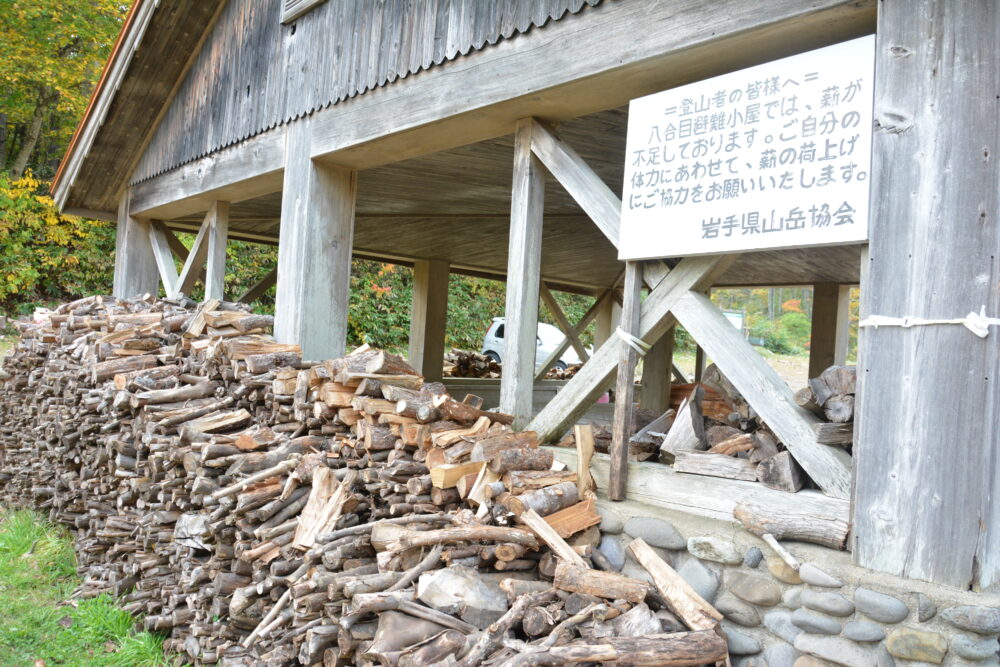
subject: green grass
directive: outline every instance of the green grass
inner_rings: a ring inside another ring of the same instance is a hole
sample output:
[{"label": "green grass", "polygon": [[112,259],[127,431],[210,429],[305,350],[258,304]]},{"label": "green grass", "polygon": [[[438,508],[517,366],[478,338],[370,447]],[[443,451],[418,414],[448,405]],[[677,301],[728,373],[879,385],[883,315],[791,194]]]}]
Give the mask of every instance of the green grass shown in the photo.
[{"label": "green grass", "polygon": [[135,620],[117,605],[114,599],[106,595],[70,604],[64,602],[78,583],[71,538],[65,530],[51,524],[40,515],[31,511],[0,512],[0,667],[30,666],[40,659],[47,665],[128,667],[170,665],[162,651],[162,638],[147,632],[134,633]]}]

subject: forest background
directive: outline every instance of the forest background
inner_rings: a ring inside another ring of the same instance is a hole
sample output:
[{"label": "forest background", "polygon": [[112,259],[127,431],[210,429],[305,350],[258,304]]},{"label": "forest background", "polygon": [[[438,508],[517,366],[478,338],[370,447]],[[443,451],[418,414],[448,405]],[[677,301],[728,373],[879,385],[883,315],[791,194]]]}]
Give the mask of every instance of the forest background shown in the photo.
[{"label": "forest background", "polygon": [[[110,0],[0,0],[0,39],[5,53],[0,62],[0,310],[12,318],[29,314],[37,307],[82,296],[111,292],[116,223],[61,215],[49,195],[51,181],[109,54],[130,3]],[[365,343],[392,350],[405,350],[409,330],[412,274],[408,267],[363,260],[353,261],[349,345]],[[743,313],[746,334],[764,348],[779,354],[807,354],[812,314],[812,290],[808,287],[714,290],[711,297],[723,309]],[[478,350],[491,319],[504,313],[505,285],[498,281],[452,274],[449,284],[447,346]],[[227,249],[226,294],[241,295],[278,262],[275,246],[231,241]],[[571,321],[577,321],[594,301],[590,297],[557,292],[555,296]],[[273,312],[274,288],[251,305],[259,312]],[[679,348],[691,350],[691,339],[681,329],[676,336]],[[857,290],[853,290],[851,318],[857,322]],[[540,320],[554,324],[553,316],[542,306]],[[592,343],[593,325],[583,336],[585,344]],[[193,235],[177,235],[190,247]],[[199,299],[200,284],[191,296]]]}]

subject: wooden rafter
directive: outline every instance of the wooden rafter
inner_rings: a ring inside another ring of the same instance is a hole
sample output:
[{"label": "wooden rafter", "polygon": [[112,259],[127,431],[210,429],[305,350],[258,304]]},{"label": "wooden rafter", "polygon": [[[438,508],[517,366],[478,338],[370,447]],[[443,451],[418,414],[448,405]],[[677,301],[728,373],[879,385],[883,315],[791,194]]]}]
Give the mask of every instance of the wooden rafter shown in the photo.
[{"label": "wooden rafter", "polygon": [[535,119],[530,119],[532,126],[532,151],[607,237],[617,249],[618,244],[621,204],[620,200],[602,180],[571,147],[558,138]]}]

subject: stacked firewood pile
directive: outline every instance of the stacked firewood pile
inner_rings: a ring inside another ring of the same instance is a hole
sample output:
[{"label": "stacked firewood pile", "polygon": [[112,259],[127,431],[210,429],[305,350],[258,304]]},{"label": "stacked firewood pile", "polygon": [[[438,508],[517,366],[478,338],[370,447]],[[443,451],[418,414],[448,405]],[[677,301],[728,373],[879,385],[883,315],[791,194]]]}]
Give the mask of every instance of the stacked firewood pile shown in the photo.
[{"label": "stacked firewood pile", "polygon": [[[502,374],[502,364],[489,357],[476,352],[454,349],[444,356],[444,377],[472,378],[500,378]],[[556,367],[551,368],[546,372],[545,379],[553,380],[568,380],[578,372],[583,364],[576,364],[566,368]]]},{"label": "stacked firewood pile", "polygon": [[[706,369],[702,384],[673,384],[671,395],[671,408],[661,415],[642,410],[634,410],[629,450],[630,460],[658,460],[669,465],[679,472],[758,482],[772,488],[788,492],[795,492],[812,483],[780,441],[726,378],[713,365]],[[809,386],[796,394],[796,402],[817,414],[824,421],[815,425],[818,441],[823,444],[851,444],[855,374],[855,367],[833,366],[811,381]],[[608,452],[612,433],[606,425],[595,425],[596,450]],[[572,436],[559,444],[573,446]]]},{"label": "stacked firewood pile", "polygon": [[[531,432],[513,433],[506,415],[482,410],[475,396],[455,401],[439,383],[424,383],[400,357],[364,347],[339,360],[304,362],[294,346],[280,345],[264,334],[272,321],[230,304],[139,300],[122,302],[96,297],[67,304],[23,329],[20,342],[4,363],[5,380],[0,408],[0,496],[7,505],[32,505],[76,530],[83,596],[111,591],[152,630],[169,633],[165,646],[199,664],[245,665],[444,664],[562,664],[576,662],[695,665],[725,659],[726,644],[717,622],[722,617],[640,539],[628,546],[633,559],[647,569],[654,586],[616,573],[597,547],[601,538],[586,455],[577,471],[561,470]],[[587,452],[588,430],[578,428],[577,440]]]},{"label": "stacked firewood pile", "polygon": [[830,366],[818,377],[809,380],[808,386],[795,393],[795,400],[798,405],[816,414],[823,422],[816,425],[817,441],[822,444],[851,446],[853,442],[853,422],[857,375],[855,366]]},{"label": "stacked firewood pile", "polygon": [[444,366],[444,377],[473,378],[500,378],[502,369],[500,363],[491,358],[477,352],[454,349],[445,355]]}]

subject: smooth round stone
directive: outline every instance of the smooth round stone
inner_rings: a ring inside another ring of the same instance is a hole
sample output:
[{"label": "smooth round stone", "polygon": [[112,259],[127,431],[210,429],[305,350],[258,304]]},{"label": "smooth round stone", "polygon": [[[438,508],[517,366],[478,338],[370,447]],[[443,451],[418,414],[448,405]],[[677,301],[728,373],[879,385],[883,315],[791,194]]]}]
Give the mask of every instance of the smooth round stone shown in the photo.
[{"label": "smooth round stone", "polygon": [[727,619],[739,625],[746,627],[755,627],[760,625],[761,621],[761,617],[759,612],[756,607],[738,598],[734,595],[728,592],[724,592],[714,603],[715,608]]},{"label": "smooth round stone", "polygon": [[624,528],[624,520],[618,512],[608,509],[601,509],[601,515],[602,519],[599,528],[603,533],[614,534],[619,534],[623,532]]},{"label": "smooth round stone", "polygon": [[800,595],[800,599],[803,606],[829,615],[842,617],[852,615],[856,606],[851,601],[838,593],[826,591],[818,591],[810,589],[804,589]]},{"label": "smooth round stone", "polygon": [[854,603],[858,610],[876,621],[891,624],[901,622],[909,615],[909,610],[904,602],[895,597],[861,587],[854,592]]},{"label": "smooth round stone", "polygon": [[972,660],[983,660],[992,657],[996,657],[998,650],[1000,650],[1000,645],[997,640],[992,638],[984,639],[978,637],[974,638],[966,635],[956,635],[951,640],[951,651],[964,658]]},{"label": "smooth round stone", "polygon": [[881,644],[875,647],[876,667],[896,667],[896,663],[894,659],[883,644]]},{"label": "smooth round stone", "polygon": [[843,582],[827,573],[811,563],[805,563],[801,565],[798,573],[802,581],[811,585],[823,587],[838,588],[843,586]]},{"label": "smooth round stone", "polygon": [[885,636],[885,630],[880,626],[874,623],[867,621],[850,621],[844,627],[843,632],[844,636],[855,641],[862,642],[876,642],[882,640]]},{"label": "smooth round stone", "polygon": [[1000,609],[983,606],[967,605],[948,608],[941,612],[941,616],[949,623],[961,629],[982,634],[995,634],[1000,633]]},{"label": "smooth round stone", "polygon": [[790,644],[794,642],[795,638],[803,631],[791,622],[791,612],[783,610],[773,610],[766,613],[763,620],[765,626],[770,632],[784,640]]},{"label": "smooth round stone", "polygon": [[876,658],[873,652],[854,643],[844,638],[805,634],[801,634],[796,640],[794,648],[812,656],[833,662],[838,665],[876,666]]},{"label": "smooth round stone", "polygon": [[625,563],[625,551],[619,539],[613,535],[603,535],[598,548],[616,570],[620,571]]},{"label": "smooth round stone", "polygon": [[765,649],[762,656],[767,662],[770,667],[792,667],[799,654],[790,644],[781,642],[769,645]]},{"label": "smooth round stone", "polygon": [[830,663],[824,660],[807,655],[804,655],[795,660],[792,667],[829,667]]},{"label": "smooth round stone", "polygon": [[795,609],[801,607],[801,595],[802,589],[797,587],[791,588],[785,591],[782,596],[782,604],[791,609]]},{"label": "smooth round stone", "polygon": [[841,628],[841,623],[835,619],[818,614],[802,608],[800,608],[791,613],[791,622],[796,626],[808,633],[832,635],[840,634]]},{"label": "smooth round stone", "polygon": [[714,536],[690,537],[687,542],[687,549],[691,554],[700,559],[732,565],[738,565],[742,563],[743,557],[736,545],[730,540]]},{"label": "smooth round stone", "polygon": [[888,637],[886,645],[890,654],[897,658],[922,661],[938,664],[942,662],[948,649],[947,643],[944,637],[937,633],[920,631],[910,628],[900,628],[893,631]]},{"label": "smooth round stone", "polygon": [[926,622],[935,616],[937,612],[937,607],[933,600],[927,596],[921,593],[917,594],[918,614],[918,618],[920,622]]},{"label": "smooth round stone", "polygon": [[781,601],[782,592],[779,586],[767,576],[760,574],[748,572],[737,572],[729,575],[729,590],[735,595],[741,599],[757,605],[771,607]]},{"label": "smooth round stone", "polygon": [[726,635],[729,653],[735,656],[758,655],[762,650],[760,643],[756,640],[724,624],[723,629]]},{"label": "smooth round stone", "polygon": [[803,581],[800,576],[799,572],[788,566],[781,558],[775,556],[767,558],[766,562],[768,571],[775,579],[788,584],[801,584]]},{"label": "smooth round stone", "polygon": [[632,517],[624,525],[624,531],[633,538],[641,538],[653,547],[675,550],[682,550],[686,548],[687,542],[671,523],[654,517]]},{"label": "smooth round stone", "polygon": [[719,585],[719,577],[696,558],[688,558],[677,570],[678,574],[703,598],[710,603],[714,601]]},{"label": "smooth round stone", "polygon": [[630,560],[626,560],[621,571],[622,575],[652,584],[654,583],[651,575],[641,566]]},{"label": "smooth round stone", "polygon": [[752,569],[757,567],[763,559],[763,553],[760,548],[754,546],[749,548],[744,555],[743,562],[744,566]]}]

